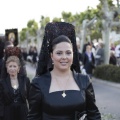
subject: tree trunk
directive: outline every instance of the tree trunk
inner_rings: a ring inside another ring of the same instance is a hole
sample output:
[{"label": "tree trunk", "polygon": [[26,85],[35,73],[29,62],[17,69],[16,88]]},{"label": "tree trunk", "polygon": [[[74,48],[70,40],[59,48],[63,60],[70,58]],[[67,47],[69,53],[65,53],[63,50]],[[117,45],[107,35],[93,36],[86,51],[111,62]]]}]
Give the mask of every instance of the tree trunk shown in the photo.
[{"label": "tree trunk", "polygon": [[102,20],[102,24],[103,28],[102,35],[104,43],[104,64],[109,64],[110,52],[110,39],[109,38],[111,30],[111,25],[113,21],[113,11],[112,13],[109,9],[107,0],[101,0],[102,5],[102,9],[104,13],[104,19]]},{"label": "tree trunk", "polygon": [[83,48],[86,38],[86,29],[83,29],[81,32],[81,36],[82,40],[81,38],[80,48],[81,52],[83,52]]},{"label": "tree trunk", "polygon": [[104,48],[103,46],[104,50],[104,64],[109,64],[110,52],[110,42],[109,38],[110,32],[110,28],[107,28],[105,32],[104,29],[102,33],[104,44]]},{"label": "tree trunk", "polygon": [[119,0],[117,0],[117,6],[119,9]]},{"label": "tree trunk", "polygon": [[83,47],[86,39],[87,29],[88,28],[90,28],[93,24],[96,19],[96,17],[93,18],[93,19],[89,21],[88,19],[83,20],[82,27],[82,32],[81,37],[82,35],[81,39],[82,37],[81,42],[81,53],[83,51]]}]

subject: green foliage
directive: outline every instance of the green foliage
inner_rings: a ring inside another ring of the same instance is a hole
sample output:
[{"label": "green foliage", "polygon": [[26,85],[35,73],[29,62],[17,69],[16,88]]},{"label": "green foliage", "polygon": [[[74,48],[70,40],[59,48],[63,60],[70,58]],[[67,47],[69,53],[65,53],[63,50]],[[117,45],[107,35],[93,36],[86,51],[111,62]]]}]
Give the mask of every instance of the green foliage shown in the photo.
[{"label": "green foliage", "polygon": [[74,15],[73,14],[74,20],[79,21],[77,22],[81,24],[82,23],[84,19],[89,19],[89,20],[94,18],[95,16],[99,17],[99,10],[97,9],[95,9],[88,7],[86,11],[85,9],[85,11],[78,14],[78,13]]},{"label": "green foliage", "polygon": [[[107,0],[109,6],[111,7],[112,6],[116,6],[113,4],[113,0]],[[99,0],[100,2],[100,7],[102,5],[102,1],[104,0]]]},{"label": "green foliage", "polygon": [[97,22],[88,30],[90,30],[90,34],[91,40],[96,39],[102,38],[102,32],[101,34],[102,26],[102,21],[101,20],[97,20]]},{"label": "green foliage", "polygon": [[113,0],[108,0],[108,4],[111,8],[111,6],[116,6],[113,4]]},{"label": "green foliage", "polygon": [[31,36],[36,36],[36,32],[38,28],[38,23],[34,20],[29,20],[27,24],[28,31]]},{"label": "green foliage", "polygon": [[29,20],[27,24],[27,27],[22,29],[20,32],[20,40],[23,41],[25,40],[27,36],[26,35],[27,30],[31,36],[36,36],[36,32],[38,28],[38,23],[34,20]]},{"label": "green foliage", "polygon": [[[80,29],[82,25],[83,20],[86,19],[90,20],[94,18],[95,16],[99,19],[101,15],[100,12],[100,10],[98,9],[96,9],[88,7],[86,11],[85,9],[85,11],[80,13],[77,13],[74,15],[73,16],[71,12],[65,13],[67,12],[62,12],[62,19],[66,22],[73,23],[74,24],[75,22],[76,34],[79,35],[80,31]],[[94,25],[91,30],[91,39],[95,39],[100,38],[103,36],[101,34],[102,24],[101,20],[97,20],[95,28]]]},{"label": "green foliage", "polygon": [[114,65],[101,65],[96,67],[94,72],[94,76],[101,79],[111,81],[120,83],[120,74],[119,76],[120,72],[120,67],[118,67]]},{"label": "green foliage", "polygon": [[92,30],[90,35],[92,40],[95,39],[103,38],[102,37],[102,35],[100,31],[96,30]]},{"label": "green foliage", "polygon": [[52,21],[53,22],[60,22],[61,20],[61,18],[59,18],[55,17]]},{"label": "green foliage", "polygon": [[[102,11],[102,6],[104,5],[103,1],[105,0],[99,0],[100,2],[101,3],[97,5],[97,10],[99,10],[99,12],[98,16],[96,17],[100,16],[99,17],[101,20],[104,14],[104,11]],[[107,0],[108,6],[110,10],[116,7],[115,6],[113,3],[113,0]]]},{"label": "green foliage", "polygon": [[20,40],[23,41],[26,39],[26,34],[27,28],[23,28],[20,32]]},{"label": "green foliage", "polygon": [[115,42],[114,41],[115,46],[119,44],[120,44],[120,40],[119,40]]},{"label": "green foliage", "polygon": [[70,22],[68,23],[74,22],[75,19],[71,12],[64,12],[63,10],[62,15],[62,19],[66,22]]},{"label": "green foliage", "polygon": [[48,17],[41,16],[40,25],[42,30],[43,29],[44,29],[47,23],[50,22],[50,18]]},{"label": "green foliage", "polygon": [[[78,13],[74,14],[74,15],[70,12],[66,12],[64,11],[61,13],[62,17],[60,18],[55,17],[52,21],[55,22],[60,21],[64,20],[62,21],[68,22],[76,25],[75,26],[75,27],[77,35],[79,35],[81,30],[83,20],[87,19],[90,20],[94,18],[96,16],[97,18],[96,25],[91,28],[90,31],[90,35],[92,40],[94,39],[101,38],[102,34],[101,36],[102,25],[103,14],[102,9],[103,3],[101,2],[105,0],[99,0],[100,2],[97,6],[97,8],[93,8],[88,6],[88,7],[85,11]],[[36,31],[38,28],[38,23],[34,20],[29,20],[27,24],[27,30],[28,30],[30,35],[35,36],[36,36]],[[50,17],[41,16],[40,21],[40,27],[42,31],[43,31],[47,23],[50,22]],[[111,10],[115,11],[115,5],[113,4],[113,0],[108,0],[107,3],[108,1],[108,5],[110,9]],[[21,40],[24,40],[26,36],[26,33],[23,32],[27,32],[23,30],[19,33],[21,34],[20,36]],[[118,29],[117,27],[113,27],[112,30],[116,30]],[[120,16],[120,14],[118,17],[119,20]]]}]

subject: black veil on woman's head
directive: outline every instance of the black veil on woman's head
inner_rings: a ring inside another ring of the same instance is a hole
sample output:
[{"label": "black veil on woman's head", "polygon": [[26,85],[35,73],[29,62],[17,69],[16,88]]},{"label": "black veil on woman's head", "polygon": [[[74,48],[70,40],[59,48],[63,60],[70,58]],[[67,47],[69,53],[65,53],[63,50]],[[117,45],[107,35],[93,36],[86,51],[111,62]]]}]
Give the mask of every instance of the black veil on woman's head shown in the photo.
[{"label": "black veil on woman's head", "polygon": [[51,66],[52,62],[50,57],[50,53],[49,49],[52,42],[55,38],[61,35],[65,35],[66,36],[70,39],[73,46],[73,53],[74,51],[73,59],[73,63],[71,67],[71,69],[77,71],[75,72],[80,72],[80,69],[78,56],[78,52],[76,44],[76,40],[75,29],[73,25],[65,22],[50,22],[52,23],[48,23],[45,28],[45,31],[42,44],[39,56],[38,64],[36,72],[36,76],[39,76],[45,73],[51,69]]}]

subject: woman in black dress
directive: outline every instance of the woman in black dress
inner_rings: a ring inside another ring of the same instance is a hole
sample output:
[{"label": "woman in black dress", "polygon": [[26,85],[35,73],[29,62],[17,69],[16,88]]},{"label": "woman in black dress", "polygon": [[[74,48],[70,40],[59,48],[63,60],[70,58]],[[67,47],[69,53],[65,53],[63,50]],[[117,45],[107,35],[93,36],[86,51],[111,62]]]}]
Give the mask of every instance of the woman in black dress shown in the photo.
[{"label": "woman in black dress", "polygon": [[80,69],[79,64],[78,53],[76,45],[74,26],[68,23],[61,22],[58,22],[54,23],[48,23],[45,29],[45,35],[43,40],[42,47],[40,52],[37,70],[36,76],[33,80],[31,84],[29,99],[29,105],[30,107],[28,115],[28,120],[77,120],[81,119],[94,120],[101,120],[101,117],[98,109],[95,103],[95,97],[94,92],[91,81],[90,81],[88,77],[80,74]]},{"label": "woman in black dress", "polygon": [[83,64],[87,74],[88,74],[91,79],[92,77],[93,70],[95,67],[95,61],[91,48],[92,50],[91,45],[87,45],[86,48],[86,50],[84,54],[83,55]]},{"label": "woman in black dress", "polygon": [[30,82],[26,75],[24,71],[25,71],[23,67],[24,66],[23,63],[20,49],[17,47],[8,47],[10,48],[6,48],[5,53],[4,61],[2,71],[0,83],[0,106],[0,120],[26,120],[27,118],[28,108],[27,101],[29,92]]}]

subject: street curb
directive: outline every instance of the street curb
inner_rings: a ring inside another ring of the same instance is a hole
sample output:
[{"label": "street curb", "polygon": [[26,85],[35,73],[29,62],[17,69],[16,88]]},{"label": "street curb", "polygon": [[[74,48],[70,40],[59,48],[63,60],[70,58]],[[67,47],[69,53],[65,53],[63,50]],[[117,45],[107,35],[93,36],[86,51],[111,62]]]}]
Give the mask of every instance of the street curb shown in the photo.
[{"label": "street curb", "polygon": [[116,83],[105,80],[104,80],[97,78],[93,77],[92,80],[94,82],[96,82],[108,85],[115,87],[120,89],[120,83]]}]

